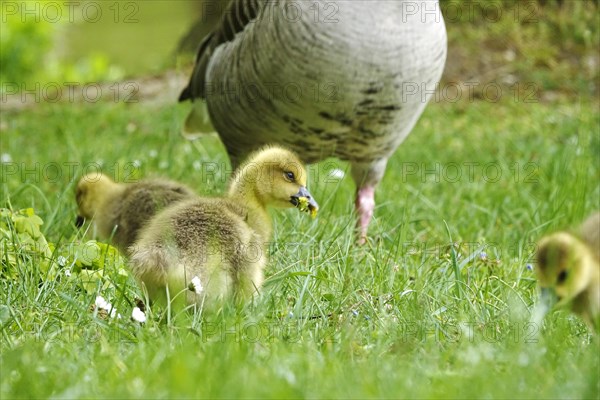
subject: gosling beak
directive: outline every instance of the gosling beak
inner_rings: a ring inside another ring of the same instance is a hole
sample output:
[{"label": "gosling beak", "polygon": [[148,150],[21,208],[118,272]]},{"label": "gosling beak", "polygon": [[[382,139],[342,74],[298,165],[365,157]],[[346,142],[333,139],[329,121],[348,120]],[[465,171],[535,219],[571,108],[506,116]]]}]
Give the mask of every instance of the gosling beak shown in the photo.
[{"label": "gosling beak", "polygon": [[297,207],[302,211],[309,211],[313,218],[317,214],[319,207],[317,203],[307,189],[303,185],[297,194],[291,196],[290,201],[295,207]]},{"label": "gosling beak", "polygon": [[75,222],[75,226],[78,228],[81,228],[83,225],[85,221],[85,218],[79,215],[78,215]]},{"label": "gosling beak", "polygon": [[546,309],[546,311],[552,309],[557,302],[558,298],[554,289],[552,288],[546,287],[542,287],[541,290],[540,298],[540,302]]}]

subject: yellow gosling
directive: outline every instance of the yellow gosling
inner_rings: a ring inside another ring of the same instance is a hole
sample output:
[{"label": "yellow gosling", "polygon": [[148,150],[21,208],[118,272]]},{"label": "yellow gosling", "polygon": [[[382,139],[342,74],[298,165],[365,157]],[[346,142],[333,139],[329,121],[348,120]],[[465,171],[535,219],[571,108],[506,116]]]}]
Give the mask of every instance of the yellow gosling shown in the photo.
[{"label": "yellow gosling", "polygon": [[557,306],[566,306],[585,320],[588,325],[596,330],[600,329],[600,213],[596,213],[586,220],[579,229],[577,233],[558,232],[541,239],[538,245],[537,257],[538,261],[537,273],[540,287],[544,301],[558,301]]},{"label": "yellow gosling", "polygon": [[153,218],[140,235],[139,240],[130,248],[132,270],[137,279],[147,290],[151,300],[166,300],[180,304],[198,304],[210,308],[229,297],[244,300],[257,293],[263,281],[263,270],[267,263],[267,246],[272,234],[272,221],[267,209],[271,207],[282,208],[298,207],[315,214],[319,207],[306,188],[307,173],[298,156],[289,150],[278,147],[267,147],[252,154],[249,158],[234,174],[226,198],[198,198],[179,203],[166,209]]}]

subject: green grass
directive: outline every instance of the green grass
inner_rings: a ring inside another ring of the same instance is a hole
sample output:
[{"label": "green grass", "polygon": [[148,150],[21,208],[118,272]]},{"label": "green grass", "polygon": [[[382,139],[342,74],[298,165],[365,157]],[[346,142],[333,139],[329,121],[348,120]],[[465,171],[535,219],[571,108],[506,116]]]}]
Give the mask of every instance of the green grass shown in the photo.
[{"label": "green grass", "polygon": [[[310,190],[323,207],[315,221],[295,211],[275,212],[275,233],[262,297],[240,309],[227,308],[217,315],[181,314],[166,324],[154,313],[142,327],[127,318],[140,291],[132,279],[112,291],[99,291],[125,316],[120,320],[103,319],[89,310],[96,294],[81,290],[76,280],[38,280],[36,260],[22,260],[17,279],[0,278],[1,364],[0,398],[89,397],[322,397],[353,398],[376,397],[598,398],[599,394],[599,343],[578,318],[560,309],[539,322],[533,315],[536,294],[534,273],[525,267],[533,263],[534,244],[543,233],[574,225],[598,207],[600,196],[598,154],[600,150],[598,104],[594,102],[529,104],[505,101],[431,105],[412,134],[390,160],[387,173],[377,193],[377,208],[368,246],[356,247],[352,233],[353,185],[349,176],[337,181],[328,174],[333,166],[344,170],[348,165],[332,159],[310,167]],[[207,196],[222,193],[229,172],[225,153],[217,138],[209,136],[191,144],[178,135],[187,105],[154,109],[144,105],[99,104],[89,105],[49,105],[3,117],[2,153],[12,156],[2,169],[2,201],[15,209],[33,207],[46,223],[41,227],[48,240],[64,247],[77,238],[73,184],[82,171],[102,162],[103,170],[123,180],[162,175],[185,182]]]},{"label": "green grass", "polygon": [[576,101],[579,97],[598,96],[600,84],[600,76],[598,48],[600,44],[600,31],[598,21],[598,0],[568,0],[559,2],[554,0],[491,0],[484,2],[468,0],[441,0],[448,33],[448,59],[443,78],[445,82],[474,82],[473,91],[475,96],[484,98],[486,83],[501,86],[505,91],[518,92],[524,97],[531,96],[544,99],[562,98]]},{"label": "green grass", "polygon": [[[576,316],[559,309],[540,319],[536,307],[535,262],[535,242],[546,233],[575,226],[600,205],[600,120],[598,96],[598,49],[597,4],[591,1],[544,5],[504,2],[506,11],[499,20],[485,21],[478,15],[447,21],[450,48],[445,82],[477,82],[472,99],[431,103],[413,132],[389,161],[387,173],[377,192],[377,207],[367,247],[356,247],[352,231],[354,190],[349,174],[341,180],[331,177],[332,168],[347,169],[347,164],[331,159],[310,167],[310,190],[322,207],[315,221],[293,210],[274,212],[275,230],[262,296],[237,310],[233,305],[216,314],[178,314],[165,323],[160,309],[153,310],[144,326],[128,319],[141,291],[132,278],[118,275],[119,261],[105,259],[106,277],[114,285],[86,292],[76,274],[67,280],[62,269],[58,278],[40,273],[44,262],[23,250],[17,263],[10,264],[7,249],[24,238],[0,238],[0,398],[178,398],[182,397],[237,398],[600,398],[600,342]],[[184,182],[206,196],[222,194],[231,171],[223,147],[215,136],[188,143],[179,133],[189,105],[155,106],[119,103],[65,104],[41,104],[24,112],[0,114],[0,207],[33,208],[44,221],[42,232],[57,248],[50,259],[56,260],[60,251],[74,252],[84,235],[75,228],[74,184],[81,174],[99,169],[123,182],[151,176],[164,176]],[[115,305],[124,318],[107,320],[90,308],[99,293]],[[503,93],[498,103],[486,98],[482,90],[488,82],[498,82]],[[523,18],[514,18],[514,9],[522,4]]]}]

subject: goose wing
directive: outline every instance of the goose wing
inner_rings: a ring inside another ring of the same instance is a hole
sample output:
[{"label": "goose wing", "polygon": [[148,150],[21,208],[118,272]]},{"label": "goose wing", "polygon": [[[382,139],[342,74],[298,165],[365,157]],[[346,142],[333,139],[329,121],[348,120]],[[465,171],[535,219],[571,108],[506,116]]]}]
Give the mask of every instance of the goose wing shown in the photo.
[{"label": "goose wing", "polygon": [[216,28],[206,36],[202,41],[199,48],[193,73],[188,85],[182,92],[178,101],[193,100],[198,97],[205,98],[205,90],[206,84],[205,79],[207,67],[211,57],[215,49],[222,44],[233,40],[237,34],[243,31],[258,15],[260,8],[260,0],[230,0],[220,21]]}]

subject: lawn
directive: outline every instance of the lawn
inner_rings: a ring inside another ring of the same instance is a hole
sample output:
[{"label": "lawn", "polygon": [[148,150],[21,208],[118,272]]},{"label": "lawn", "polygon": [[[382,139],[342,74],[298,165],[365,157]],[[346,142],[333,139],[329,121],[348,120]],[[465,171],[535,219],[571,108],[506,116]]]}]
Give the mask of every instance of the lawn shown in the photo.
[{"label": "lawn", "polygon": [[[377,206],[368,244],[357,247],[353,233],[354,187],[345,163],[331,159],[309,167],[309,189],[322,207],[316,220],[292,210],[274,212],[274,239],[261,297],[242,307],[227,306],[218,313],[182,313],[165,317],[162,309],[151,309],[144,325],[128,318],[142,292],[127,271],[127,260],[109,251],[91,265],[81,267],[82,244],[93,238],[75,229],[74,185],[81,173],[100,170],[123,182],[159,175],[182,181],[206,196],[222,194],[231,171],[225,151],[216,135],[189,142],[179,134],[189,105],[116,102],[38,104],[23,111],[3,111],[0,119],[1,157],[1,205],[15,211],[30,208],[44,221],[40,232],[52,245],[50,253],[23,250],[16,225],[2,222],[0,285],[0,398],[291,398],[598,398],[600,394],[600,341],[579,318],[562,309],[542,317],[537,308],[535,244],[546,233],[575,226],[600,206],[600,118],[598,96],[561,82],[572,92],[550,98],[507,90],[492,98],[479,95],[454,101],[446,97],[432,102],[409,137],[392,157],[376,196]],[[123,317],[111,318],[91,307],[99,294],[112,303]],[[557,76],[541,74],[559,87]],[[92,273],[101,263],[103,275]]]},{"label": "lawn", "polygon": [[[261,298],[241,309],[226,309],[216,315],[176,315],[167,323],[152,313],[144,326],[127,318],[140,291],[131,277],[124,279],[106,264],[107,279],[115,285],[85,291],[78,277],[38,280],[36,259],[22,255],[15,278],[3,279],[0,295],[2,330],[2,397],[389,397],[598,397],[599,344],[578,318],[559,310],[540,321],[535,312],[535,241],[544,233],[574,224],[598,207],[600,170],[597,160],[599,141],[597,104],[581,102],[574,104],[518,103],[512,99],[494,103],[478,100],[469,104],[436,103],[431,105],[415,130],[393,157],[377,196],[378,206],[368,246],[355,246],[352,231],[353,185],[348,176],[340,179],[330,171],[347,167],[334,159],[310,167],[310,189],[323,207],[315,221],[294,211],[277,212],[267,280]],[[126,181],[159,174],[185,182],[203,194],[214,195],[224,190],[229,170],[226,156],[216,136],[188,143],[178,134],[187,106],[177,105],[155,109],[140,104],[109,103],[47,106],[8,117],[3,128],[3,165],[3,200],[16,210],[32,206],[44,222],[42,233],[60,249],[81,238],[74,227],[73,181],[86,169],[98,168]],[[125,317],[108,320],[89,310],[97,294],[105,296]]]}]

